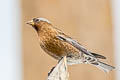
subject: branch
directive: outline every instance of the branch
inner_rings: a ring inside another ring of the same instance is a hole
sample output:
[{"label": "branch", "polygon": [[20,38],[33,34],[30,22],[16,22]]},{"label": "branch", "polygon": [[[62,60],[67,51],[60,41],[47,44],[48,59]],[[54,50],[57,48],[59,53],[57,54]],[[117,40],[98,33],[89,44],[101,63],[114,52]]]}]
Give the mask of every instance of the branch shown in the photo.
[{"label": "branch", "polygon": [[67,67],[66,55],[64,58],[62,58],[56,66],[57,67],[53,67],[50,72],[49,74],[48,72],[48,79],[46,80],[68,80],[69,79],[69,75]]}]

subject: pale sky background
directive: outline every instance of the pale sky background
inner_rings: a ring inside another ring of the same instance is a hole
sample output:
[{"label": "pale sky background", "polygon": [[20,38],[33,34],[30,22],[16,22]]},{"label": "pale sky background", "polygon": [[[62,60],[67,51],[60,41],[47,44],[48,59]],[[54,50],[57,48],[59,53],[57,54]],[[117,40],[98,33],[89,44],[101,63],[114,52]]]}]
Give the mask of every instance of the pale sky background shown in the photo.
[{"label": "pale sky background", "polygon": [[115,57],[116,71],[116,79],[119,80],[120,80],[120,0],[111,0],[112,8],[112,15],[113,25],[113,29],[114,35],[113,33],[114,39],[114,45],[115,53]]},{"label": "pale sky background", "polygon": [[0,3],[0,80],[22,80],[22,66],[21,61],[22,63],[21,59],[22,61],[21,54],[21,30],[20,26],[21,28],[20,21],[20,4],[19,0],[2,0]]}]

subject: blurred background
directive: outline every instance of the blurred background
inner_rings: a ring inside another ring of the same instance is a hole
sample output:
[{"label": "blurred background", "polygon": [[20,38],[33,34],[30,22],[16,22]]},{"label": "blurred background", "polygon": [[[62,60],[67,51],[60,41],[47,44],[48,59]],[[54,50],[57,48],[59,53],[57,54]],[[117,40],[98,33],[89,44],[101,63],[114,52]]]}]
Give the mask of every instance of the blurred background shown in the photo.
[{"label": "blurred background", "polygon": [[115,66],[117,68],[113,71],[112,71],[108,74],[105,73],[95,67],[90,65],[84,64],[69,66],[70,78],[72,80],[120,80],[120,25],[120,0],[66,0],[3,0],[0,4],[0,11],[1,9],[0,18],[1,25],[0,34],[1,38],[0,39],[0,80],[44,80],[47,78],[47,74],[50,70],[51,68],[57,64],[57,61],[55,60],[51,57],[46,54],[40,47],[38,43],[38,38],[37,34],[34,29],[25,23],[28,21],[36,17],[41,17],[46,18],[50,21],[58,28],[77,40],[89,50],[98,53],[107,57],[107,60],[102,60],[105,62]]}]

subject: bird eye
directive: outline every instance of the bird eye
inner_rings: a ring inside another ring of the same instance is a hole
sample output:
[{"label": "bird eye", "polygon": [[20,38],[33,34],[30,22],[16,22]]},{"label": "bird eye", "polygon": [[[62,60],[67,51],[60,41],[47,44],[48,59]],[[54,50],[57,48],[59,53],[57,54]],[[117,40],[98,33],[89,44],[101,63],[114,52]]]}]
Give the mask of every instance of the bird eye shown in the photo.
[{"label": "bird eye", "polygon": [[33,19],[34,22],[38,22],[40,20],[36,18]]}]

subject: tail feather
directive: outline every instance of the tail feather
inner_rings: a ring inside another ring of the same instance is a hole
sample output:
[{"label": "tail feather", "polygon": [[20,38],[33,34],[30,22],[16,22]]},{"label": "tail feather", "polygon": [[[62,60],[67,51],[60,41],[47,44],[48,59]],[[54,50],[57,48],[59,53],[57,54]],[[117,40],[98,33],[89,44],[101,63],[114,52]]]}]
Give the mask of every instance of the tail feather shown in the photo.
[{"label": "tail feather", "polygon": [[114,69],[116,68],[112,66],[107,64],[100,61],[99,62],[99,58],[98,60],[97,57],[90,56],[88,55],[84,55],[84,59],[83,63],[87,64],[91,64],[104,71],[104,72],[108,72]]},{"label": "tail feather", "polygon": [[94,64],[94,65],[105,72],[108,72],[116,68],[112,66],[102,62],[98,61],[97,64],[92,63]]},{"label": "tail feather", "polygon": [[106,59],[106,57],[102,55],[94,53],[91,52],[91,54],[95,56],[96,58],[105,59]]}]

